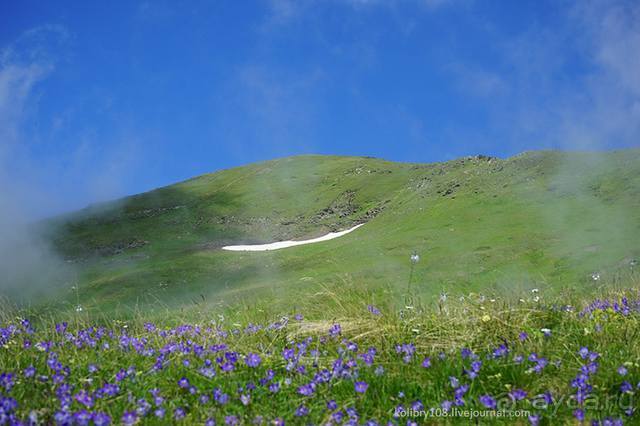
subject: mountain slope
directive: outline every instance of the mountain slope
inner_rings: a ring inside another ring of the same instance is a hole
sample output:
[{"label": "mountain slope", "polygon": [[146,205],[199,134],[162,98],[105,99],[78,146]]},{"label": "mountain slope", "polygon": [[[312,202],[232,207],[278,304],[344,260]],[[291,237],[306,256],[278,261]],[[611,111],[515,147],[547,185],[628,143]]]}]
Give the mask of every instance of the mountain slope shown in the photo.
[{"label": "mountain slope", "polygon": [[[396,163],[370,158],[308,155],[274,160],[204,175],[181,183],[84,210],[49,222],[57,250],[77,268],[82,304],[105,306],[161,301],[172,306],[196,299],[211,302],[239,297],[246,300],[269,292],[290,303],[325,282],[363,283],[373,289],[384,287],[400,292],[406,290],[409,273],[409,254],[415,249],[422,257],[413,274],[412,287],[424,293],[508,290],[543,285],[554,288],[587,284],[591,271],[612,275],[627,270],[630,259],[640,256],[640,149],[601,153],[530,152],[505,160],[480,156],[433,164]],[[367,223],[354,232],[336,240],[272,252],[242,253],[221,251],[219,247],[229,244],[264,243],[287,239],[313,237],[358,223]]]}]

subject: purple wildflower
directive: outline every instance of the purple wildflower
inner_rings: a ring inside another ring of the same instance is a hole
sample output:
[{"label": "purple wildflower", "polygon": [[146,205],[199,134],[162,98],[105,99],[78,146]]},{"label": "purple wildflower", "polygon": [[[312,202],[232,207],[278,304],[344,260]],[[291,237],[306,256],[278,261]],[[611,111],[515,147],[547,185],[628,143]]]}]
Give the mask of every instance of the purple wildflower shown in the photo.
[{"label": "purple wildflower", "polygon": [[362,381],[357,381],[359,382],[355,382],[355,391],[359,393],[365,393],[368,387],[368,385],[366,382]]},{"label": "purple wildflower", "polygon": [[314,383],[310,383],[301,386],[298,388],[298,392],[300,395],[307,396],[312,396],[315,391],[315,385]]},{"label": "purple wildflower", "polygon": [[137,416],[135,412],[131,411],[125,411],[121,418],[122,425],[123,424],[127,426],[135,424],[137,421]]},{"label": "purple wildflower", "polygon": [[510,398],[514,401],[518,401],[522,400],[527,397],[527,392],[521,389],[516,389],[509,393]]},{"label": "purple wildflower", "polygon": [[372,314],[377,316],[382,314],[381,313],[379,309],[372,305],[368,305],[368,311]]},{"label": "purple wildflower", "polygon": [[481,395],[479,398],[480,403],[489,409],[495,410],[497,406],[496,400],[492,397],[489,395]]},{"label": "purple wildflower", "polygon": [[508,354],[509,351],[506,345],[502,344],[500,346],[493,351],[493,357],[495,358],[499,358],[504,356]]},{"label": "purple wildflower", "polygon": [[258,367],[261,363],[261,359],[259,355],[254,353],[249,353],[246,358],[245,361],[246,365],[252,368]]},{"label": "purple wildflower", "polygon": [[97,412],[93,414],[92,419],[95,426],[107,426],[111,424],[111,418],[108,414],[100,412]]},{"label": "purple wildflower", "polygon": [[282,350],[282,355],[285,360],[289,360],[293,359],[295,354],[295,350],[293,349],[286,348]]},{"label": "purple wildflower", "polygon": [[582,359],[586,359],[589,354],[589,351],[587,347],[581,347],[579,351],[580,352],[578,352]]},{"label": "purple wildflower", "polygon": [[234,415],[228,415],[230,416],[225,416],[225,424],[228,426],[235,426],[239,424],[240,424],[239,421],[238,417]]},{"label": "purple wildflower", "polygon": [[415,353],[415,346],[413,343],[410,343],[406,344],[396,345],[396,353],[401,354],[403,354],[403,362],[407,363],[411,362],[412,359]]},{"label": "purple wildflower", "polygon": [[452,376],[450,376],[449,379],[451,387],[454,388],[454,389],[459,387],[459,381],[456,377]]},{"label": "purple wildflower", "polygon": [[79,426],[88,426],[91,420],[91,415],[88,411],[84,410],[79,410],[81,411],[76,412],[73,417],[74,417],[75,423]]},{"label": "purple wildflower", "polygon": [[309,414],[309,410],[306,406],[302,404],[297,408],[295,412],[295,416],[300,417],[301,417],[305,416]]},{"label": "purple wildflower", "polygon": [[25,368],[25,369],[23,372],[24,377],[26,378],[30,378],[34,376],[36,372],[35,366],[31,365],[29,367]]},{"label": "purple wildflower", "polygon": [[269,385],[269,391],[273,393],[277,393],[280,389],[280,383],[276,382]]},{"label": "purple wildflower", "polygon": [[338,323],[334,324],[329,328],[329,335],[334,338],[341,334],[341,328],[340,324],[336,324]]},{"label": "purple wildflower", "polygon": [[175,409],[173,415],[174,420],[179,420],[183,419],[186,415],[185,411],[183,408],[179,407]]}]

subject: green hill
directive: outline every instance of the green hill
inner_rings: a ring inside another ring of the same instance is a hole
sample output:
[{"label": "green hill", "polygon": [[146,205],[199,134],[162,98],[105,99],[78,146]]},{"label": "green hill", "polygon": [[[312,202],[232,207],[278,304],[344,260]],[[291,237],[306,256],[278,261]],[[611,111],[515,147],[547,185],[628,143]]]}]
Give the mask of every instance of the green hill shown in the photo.
[{"label": "green hill", "polygon": [[[203,175],[177,184],[89,208],[46,222],[58,253],[77,270],[78,296],[82,303],[107,308],[120,304],[164,304],[175,306],[193,301],[252,300],[269,293],[284,303],[292,303],[326,283],[341,285],[361,284],[371,289],[406,290],[410,267],[409,256],[414,249],[422,256],[411,278],[414,289],[424,294],[517,290],[537,286],[552,289],[590,285],[592,271],[612,278],[628,269],[629,261],[640,256],[640,149],[609,152],[529,152],[507,159],[478,156],[431,164],[397,163],[371,158],[310,155],[273,160]],[[358,223],[367,223],[352,233],[332,241],[269,252],[245,253],[223,251],[219,248],[228,244],[257,243],[309,237],[347,228]]]}]

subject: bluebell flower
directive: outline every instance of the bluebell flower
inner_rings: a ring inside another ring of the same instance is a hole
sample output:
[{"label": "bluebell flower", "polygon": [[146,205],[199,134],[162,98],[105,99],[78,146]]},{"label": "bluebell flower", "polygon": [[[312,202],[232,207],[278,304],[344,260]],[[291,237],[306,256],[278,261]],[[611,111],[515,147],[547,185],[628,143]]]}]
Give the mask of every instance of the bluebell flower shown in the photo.
[{"label": "bluebell flower", "polygon": [[621,385],[620,386],[620,392],[623,393],[629,393],[633,391],[633,386],[627,381],[623,381]]},{"label": "bluebell flower", "polygon": [[246,358],[245,362],[249,367],[254,368],[259,366],[261,362],[261,359],[259,355],[254,353],[249,353]]},{"label": "bluebell flower", "polygon": [[481,395],[479,398],[480,403],[485,406],[485,407],[490,409],[495,410],[497,406],[496,400],[492,397],[489,395]]},{"label": "bluebell flower", "polygon": [[315,391],[315,384],[313,383],[310,383],[302,385],[298,388],[298,392],[300,395],[307,396],[311,396]]},{"label": "bluebell flower", "polygon": [[455,388],[459,387],[459,381],[456,377],[452,376],[449,377],[450,386],[455,389]]},{"label": "bluebell flower", "polygon": [[129,411],[125,411],[121,418],[121,420],[122,424],[127,426],[134,425],[137,421],[137,416],[135,412]]},{"label": "bluebell flower", "polygon": [[341,328],[340,324],[336,324],[338,323],[334,324],[329,328],[329,335],[334,338],[341,334]]},{"label": "bluebell flower", "polygon": [[107,426],[111,424],[111,418],[108,414],[100,412],[97,412],[92,415],[92,420],[95,426]]},{"label": "bluebell flower", "polygon": [[355,382],[355,391],[359,393],[365,393],[368,387],[368,385],[366,382],[362,381],[357,381],[359,382]]},{"label": "bluebell flower", "polygon": [[230,426],[235,426],[240,424],[239,418],[237,416],[233,415],[227,415],[229,416],[225,416],[225,425]]},{"label": "bluebell flower", "polygon": [[509,394],[510,397],[514,402],[517,401],[523,400],[527,396],[527,392],[521,389],[513,389]]},{"label": "bluebell flower", "polygon": [[300,417],[301,417],[305,416],[309,414],[309,409],[303,404],[299,406],[298,407],[295,412],[295,416]]},{"label": "bluebell flower", "polygon": [[183,419],[186,415],[184,408],[178,407],[174,410],[173,415],[174,420],[179,420]]},{"label": "bluebell flower", "polygon": [[368,305],[368,311],[372,314],[377,316],[382,314],[381,313],[379,309],[372,305]]}]

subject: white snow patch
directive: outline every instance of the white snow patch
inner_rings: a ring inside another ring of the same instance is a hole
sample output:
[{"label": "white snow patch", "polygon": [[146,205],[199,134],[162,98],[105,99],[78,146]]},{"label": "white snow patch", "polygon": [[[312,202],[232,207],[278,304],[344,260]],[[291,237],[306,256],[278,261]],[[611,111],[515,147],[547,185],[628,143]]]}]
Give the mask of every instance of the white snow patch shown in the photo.
[{"label": "white snow patch", "polygon": [[325,235],[312,239],[297,241],[283,241],[266,244],[252,245],[240,245],[226,246],[222,247],[223,250],[234,251],[265,251],[276,250],[296,246],[315,243],[334,239],[350,233],[364,224],[359,224],[347,230],[336,232],[331,232]]}]

